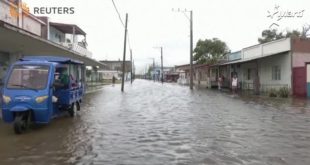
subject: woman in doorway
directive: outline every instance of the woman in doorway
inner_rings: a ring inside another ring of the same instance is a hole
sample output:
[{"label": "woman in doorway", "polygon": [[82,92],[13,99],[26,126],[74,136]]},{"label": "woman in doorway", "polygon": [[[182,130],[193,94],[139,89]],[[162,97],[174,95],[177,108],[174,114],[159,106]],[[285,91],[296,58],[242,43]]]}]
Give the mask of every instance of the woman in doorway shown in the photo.
[{"label": "woman in doorway", "polygon": [[223,74],[222,76],[221,74],[218,79],[218,89],[221,90],[223,84],[224,78]]}]

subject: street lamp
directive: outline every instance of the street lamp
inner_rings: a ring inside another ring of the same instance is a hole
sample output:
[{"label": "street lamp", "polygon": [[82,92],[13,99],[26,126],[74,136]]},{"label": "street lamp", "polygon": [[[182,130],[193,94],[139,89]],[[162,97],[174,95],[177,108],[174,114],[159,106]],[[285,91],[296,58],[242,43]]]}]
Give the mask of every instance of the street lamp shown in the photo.
[{"label": "street lamp", "polygon": [[164,75],[163,71],[164,73],[163,66],[163,47],[152,47],[155,48],[159,48],[161,52],[161,81],[163,85],[164,79]]},{"label": "street lamp", "polygon": [[[175,11],[173,8],[172,11],[178,12],[182,12],[185,16],[190,22],[190,88],[192,91],[193,87],[193,14],[192,10],[188,11],[186,9],[182,10],[180,10],[179,8]],[[190,13],[190,17],[189,18],[186,14],[186,12],[189,12]]]}]

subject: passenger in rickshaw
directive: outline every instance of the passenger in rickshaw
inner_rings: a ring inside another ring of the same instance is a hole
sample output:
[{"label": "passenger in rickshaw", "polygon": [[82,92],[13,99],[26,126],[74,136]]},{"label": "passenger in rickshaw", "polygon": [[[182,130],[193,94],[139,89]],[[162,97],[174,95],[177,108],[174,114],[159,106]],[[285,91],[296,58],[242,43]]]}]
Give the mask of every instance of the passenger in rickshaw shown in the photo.
[{"label": "passenger in rickshaw", "polygon": [[53,96],[53,102],[56,103],[62,102],[63,101],[59,100],[61,95],[63,89],[64,90],[69,89],[69,84],[70,82],[67,68],[57,68],[55,72],[54,79],[54,92],[55,96]]},{"label": "passenger in rickshaw", "polygon": [[56,71],[59,69],[56,69],[55,80],[54,85],[56,88],[57,89],[62,88],[60,89],[65,89],[69,88],[69,77],[68,73],[67,68],[61,68],[60,73],[57,78],[57,73],[59,73],[59,71]]}]

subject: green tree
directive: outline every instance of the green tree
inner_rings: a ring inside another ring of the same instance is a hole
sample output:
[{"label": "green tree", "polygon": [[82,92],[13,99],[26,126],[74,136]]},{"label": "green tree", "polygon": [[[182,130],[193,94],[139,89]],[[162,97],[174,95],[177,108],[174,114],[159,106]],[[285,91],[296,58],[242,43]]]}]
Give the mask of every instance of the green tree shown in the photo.
[{"label": "green tree", "polygon": [[198,64],[211,64],[215,63],[220,59],[226,54],[230,51],[226,43],[216,38],[212,38],[214,39],[210,39],[200,40],[198,41],[194,50],[194,61]]},{"label": "green tree", "polygon": [[298,31],[298,30],[295,30],[291,31],[287,31],[286,36],[287,37],[301,37],[301,32]]},{"label": "green tree", "polygon": [[260,38],[258,38],[258,42],[261,44],[269,42],[283,38],[290,37],[301,37],[302,35],[303,34],[299,31],[297,30],[289,31],[288,29],[284,35],[282,32],[279,32],[275,29],[269,30],[271,29],[266,29],[268,30],[263,30],[261,35],[263,36]]},{"label": "green tree", "polygon": [[285,38],[285,37],[282,32],[278,33],[276,29],[271,30],[269,29],[267,30],[263,30],[261,35],[263,36],[260,38],[258,38],[258,41],[260,44],[269,42],[283,38]]}]

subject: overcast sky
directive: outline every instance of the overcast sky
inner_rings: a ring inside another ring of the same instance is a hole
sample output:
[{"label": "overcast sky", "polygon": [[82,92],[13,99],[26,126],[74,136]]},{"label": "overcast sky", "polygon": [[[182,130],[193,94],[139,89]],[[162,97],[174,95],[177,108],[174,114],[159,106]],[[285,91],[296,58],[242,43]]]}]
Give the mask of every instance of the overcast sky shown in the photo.
[{"label": "overcast sky", "polygon": [[[141,72],[146,66],[152,63],[152,58],[155,58],[157,64],[160,62],[160,50],[152,48],[158,46],[163,46],[164,50],[164,66],[171,66],[189,63],[189,21],[183,13],[173,12],[171,8],[178,8],[182,9],[193,10],[193,17],[194,47],[198,39],[208,39],[216,37],[226,42],[229,47],[232,51],[237,51],[245,47],[257,44],[257,38],[260,37],[262,30],[267,29],[273,23],[277,23],[280,27],[275,27],[281,31],[296,29],[301,30],[302,25],[310,24],[310,0],[304,0],[229,0],[114,0],[124,22],[125,20],[125,12],[129,14],[128,30],[129,34],[130,44],[137,69],[137,72]],[[32,13],[33,7],[75,7],[75,14],[71,15],[61,15],[57,14],[47,15],[53,22],[71,23],[76,24],[84,30],[87,34],[88,48],[93,54],[93,58],[100,60],[115,60],[122,59],[123,51],[124,28],[119,19],[111,0],[22,0],[28,4]],[[287,11],[296,12],[304,10],[302,17],[284,18],[278,21],[278,14],[272,18],[268,17],[268,10],[272,15],[275,11],[275,6],[279,6],[278,11],[283,12]],[[129,51],[127,51],[127,59],[129,59]]]}]

